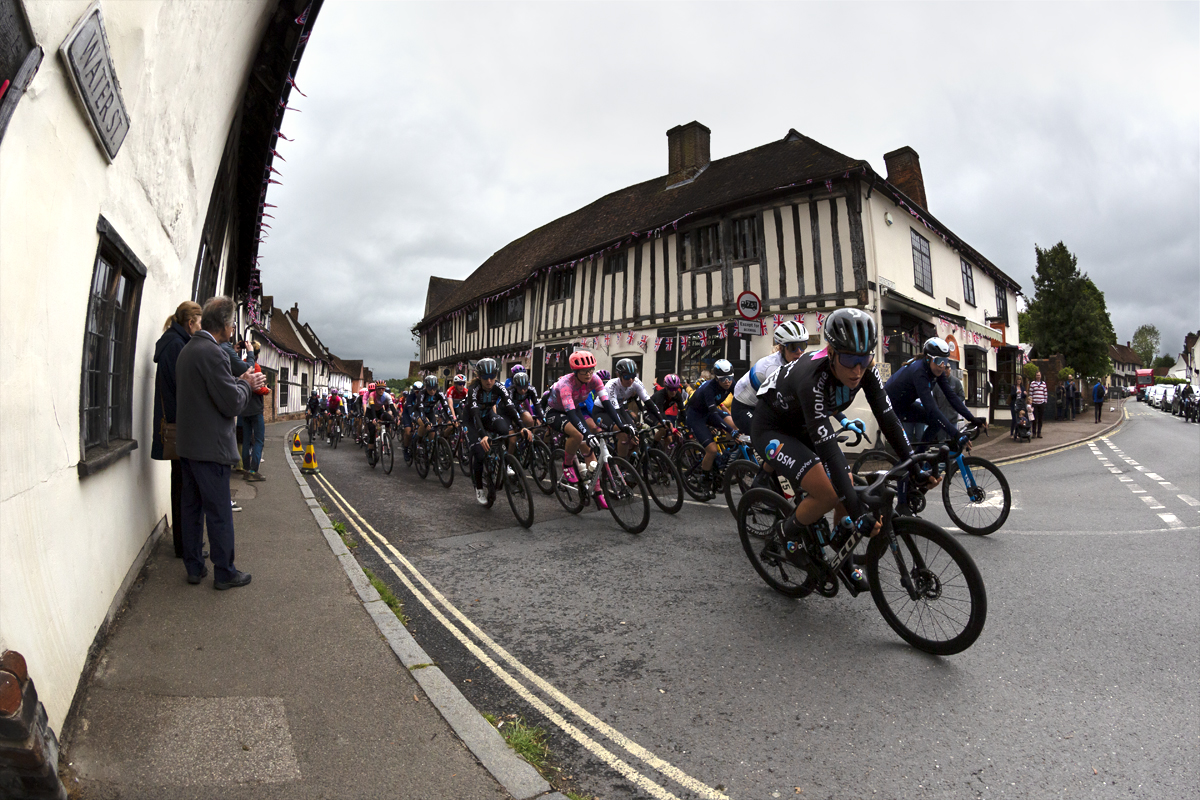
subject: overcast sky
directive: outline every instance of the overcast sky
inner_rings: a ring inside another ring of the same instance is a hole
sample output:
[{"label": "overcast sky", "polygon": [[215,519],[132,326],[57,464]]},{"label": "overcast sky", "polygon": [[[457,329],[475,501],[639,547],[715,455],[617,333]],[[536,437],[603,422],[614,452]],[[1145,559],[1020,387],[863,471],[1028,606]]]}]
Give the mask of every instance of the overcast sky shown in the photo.
[{"label": "overcast sky", "polygon": [[307,98],[293,93],[282,131],[297,141],[280,143],[282,186],[272,186],[273,229],[261,252],[265,289],[281,307],[298,301],[301,315],[340,357],[363,358],[382,377],[403,376],[416,349],[408,329],[422,314],[429,275],[464,278],[503,245],[614,190],[667,173],[667,129],[695,119],[710,127],[713,159],[743,152],[797,130],[886,174],[881,154],[907,144],[920,153],[930,211],[1031,293],[1035,247],[1064,242],[1105,295],[1120,342],[1146,321],[1158,325],[1166,352],[1179,352],[1185,332],[1200,327],[1200,18],[1199,4],[769,3],[401,3],[332,1],[322,8],[296,79]]}]

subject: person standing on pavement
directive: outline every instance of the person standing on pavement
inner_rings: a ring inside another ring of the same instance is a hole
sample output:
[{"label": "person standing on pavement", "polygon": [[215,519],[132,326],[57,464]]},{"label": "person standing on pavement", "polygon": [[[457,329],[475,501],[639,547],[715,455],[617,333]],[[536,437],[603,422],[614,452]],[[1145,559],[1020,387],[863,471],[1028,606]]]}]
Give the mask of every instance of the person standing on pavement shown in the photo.
[{"label": "person standing on pavement", "polygon": [[[243,477],[248,481],[254,482],[266,480],[259,471],[265,438],[264,403],[264,391],[260,390],[252,394],[246,413],[238,418],[242,434],[242,455]],[[238,356],[243,359],[248,369],[254,369],[257,361],[260,345],[255,342],[252,349],[244,339],[239,343]],[[239,373],[234,367],[235,378]]]},{"label": "person standing on pavement", "polygon": [[1024,387],[1024,377],[1017,377],[1016,382],[1012,387],[1009,399],[1011,423],[1010,430],[1010,438],[1015,440],[1019,414],[1026,407],[1027,401],[1027,393]]},{"label": "person standing on pavement", "polygon": [[1030,400],[1034,410],[1034,417],[1032,421],[1032,438],[1042,438],[1042,428],[1046,406],[1049,398],[1048,387],[1042,377],[1042,373],[1038,371],[1029,387]]},{"label": "person standing on pavement", "polygon": [[161,336],[156,345],[154,359],[156,367],[151,456],[153,460],[171,460],[171,516],[170,520],[175,556],[183,558],[183,545],[181,524],[182,470],[177,453],[164,453],[164,433],[173,430],[166,427],[176,425],[177,396],[176,367],[179,354],[190,339],[200,329],[201,309],[199,305],[191,301],[184,301],[166,322]]},{"label": "person standing on pavement", "polygon": [[1092,388],[1092,396],[1095,412],[1095,424],[1101,423],[1101,417],[1103,405],[1106,395],[1106,390],[1099,378]]},{"label": "person standing on pavement", "polygon": [[183,474],[182,511],[184,560],[189,584],[198,584],[208,573],[201,550],[202,525],[207,522],[210,556],[214,569],[213,587],[220,590],[248,585],[252,576],[237,570],[234,561],[234,531],[229,480],[232,466],[238,459],[234,419],[244,412],[253,391],[265,385],[265,376],[246,370],[237,379],[233,376],[229,354],[222,347],[234,334],[234,303],[229,297],[213,297],[203,306],[200,331],[190,339],[181,352],[176,366],[178,435],[177,443]]}]

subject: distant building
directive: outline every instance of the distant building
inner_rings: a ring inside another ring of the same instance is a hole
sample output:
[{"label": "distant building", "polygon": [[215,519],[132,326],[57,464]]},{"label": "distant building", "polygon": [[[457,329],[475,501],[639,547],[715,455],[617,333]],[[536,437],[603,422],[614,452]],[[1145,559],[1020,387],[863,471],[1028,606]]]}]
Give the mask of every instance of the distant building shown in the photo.
[{"label": "distant building", "polygon": [[[430,278],[424,316],[417,326],[422,367],[448,377],[484,355],[529,366],[534,384],[542,387],[566,371],[569,353],[583,347],[595,352],[600,367],[609,369],[620,358],[632,358],[649,380],[673,371],[694,381],[719,358],[729,358],[740,371],[769,352],[775,319],[802,318],[816,345],[823,317],[838,307],[858,307],[873,313],[881,330],[878,359],[884,377],[917,352],[923,339],[938,334],[951,343],[954,366],[965,385],[968,406],[1007,419],[1007,393],[1020,364],[1015,303],[1020,286],[929,212],[917,153],[908,147],[884,155],[888,178],[877,175],[866,161],[848,157],[791,129],[783,139],[723,159],[709,160],[709,128],[694,122],[668,130],[668,174],[609,194],[504,246],[463,281]],[[736,324],[745,291],[760,298],[765,326],[745,332]]]},{"label": "distant building", "polygon": [[353,379],[347,364],[356,364],[361,371],[362,362],[343,362],[326,349],[309,323],[300,323],[298,304],[286,311],[276,308],[273,296],[263,296],[261,307],[261,320],[250,328],[252,338],[261,345],[259,365],[268,376],[273,409],[267,414],[269,419],[283,419],[303,415],[311,390],[324,395],[333,387],[346,392],[352,391]]},{"label": "distant building", "polygon": [[1144,366],[1139,355],[1132,349],[1129,342],[1124,345],[1109,345],[1109,356],[1113,370],[1108,379],[1109,386],[1125,387],[1136,386],[1137,380],[1137,369]]}]

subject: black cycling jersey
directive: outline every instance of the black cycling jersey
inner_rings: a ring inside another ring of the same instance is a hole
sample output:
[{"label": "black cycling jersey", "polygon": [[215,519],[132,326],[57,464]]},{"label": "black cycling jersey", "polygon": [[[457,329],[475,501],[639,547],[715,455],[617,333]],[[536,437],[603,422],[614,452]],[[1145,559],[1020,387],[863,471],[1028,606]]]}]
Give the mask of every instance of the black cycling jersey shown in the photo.
[{"label": "black cycling jersey", "polygon": [[518,410],[522,410],[525,403],[529,404],[529,411],[534,418],[540,420],[544,420],[544,413],[541,404],[541,398],[533,387],[527,387],[523,390],[517,388],[511,389],[512,401],[518,408]]},{"label": "black cycling jersey", "polygon": [[680,415],[684,412],[683,391],[677,390],[674,397],[669,396],[666,389],[664,388],[656,391],[650,396],[650,400],[658,411],[659,409],[663,415],[673,404]]},{"label": "black cycling jersey", "polygon": [[484,389],[480,383],[474,383],[468,387],[466,402],[467,413],[473,434],[477,437],[484,431],[484,415],[502,414],[520,425],[520,414],[507,391],[501,384],[497,383],[489,390]]},{"label": "black cycling jersey", "polygon": [[910,444],[883,388],[877,368],[873,367],[865,373],[857,389],[849,389],[834,377],[827,349],[823,348],[784,365],[769,376],[758,391],[759,402],[754,411],[755,439],[761,429],[776,431],[795,438],[813,450],[827,470],[838,495],[846,499],[847,510],[856,518],[863,513],[854,490],[847,463],[837,440],[837,431],[829,418],[850,406],[859,390],[863,391],[885,437],[903,461],[913,455]]},{"label": "black cycling jersey", "polygon": [[310,397],[307,403],[306,409],[307,413],[316,414],[321,411],[320,397]]},{"label": "black cycling jersey", "polygon": [[436,421],[439,411],[443,414],[448,416],[449,408],[446,396],[440,391],[431,394],[422,389],[418,394],[416,402],[410,414],[423,416],[430,421]]}]

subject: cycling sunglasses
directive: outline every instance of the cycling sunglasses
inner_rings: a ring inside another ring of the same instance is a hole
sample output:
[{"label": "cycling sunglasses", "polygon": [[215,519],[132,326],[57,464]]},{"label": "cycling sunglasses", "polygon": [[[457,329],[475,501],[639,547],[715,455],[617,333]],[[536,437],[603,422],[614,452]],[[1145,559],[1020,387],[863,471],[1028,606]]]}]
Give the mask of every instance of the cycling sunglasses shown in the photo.
[{"label": "cycling sunglasses", "polygon": [[854,354],[844,354],[840,353],[836,356],[841,366],[848,369],[853,369],[859,367],[869,368],[873,362],[874,356],[872,353],[860,355]]},{"label": "cycling sunglasses", "polygon": [[943,357],[935,357],[931,359],[931,363],[941,367],[949,366],[950,362],[949,358]]},{"label": "cycling sunglasses", "polygon": [[790,343],[786,343],[785,347],[788,352],[795,352],[804,349],[805,345],[804,343],[796,342],[792,342]]}]

